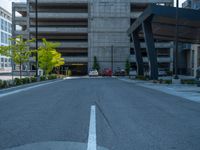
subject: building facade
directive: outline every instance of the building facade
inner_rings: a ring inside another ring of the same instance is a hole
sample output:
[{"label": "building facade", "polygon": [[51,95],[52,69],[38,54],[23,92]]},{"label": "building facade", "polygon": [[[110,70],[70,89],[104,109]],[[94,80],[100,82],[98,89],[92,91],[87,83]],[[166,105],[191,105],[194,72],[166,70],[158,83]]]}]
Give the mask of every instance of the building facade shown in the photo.
[{"label": "building facade", "polygon": [[[185,53],[186,59],[185,57],[187,68],[189,73],[188,74],[192,76],[196,77],[196,72],[197,74],[196,70],[200,67],[200,45],[198,44],[183,44],[182,47]],[[186,0],[182,5],[183,8],[193,9],[200,10],[200,0]]]},{"label": "building facade", "polygon": [[[110,68],[114,71],[119,68],[124,69],[126,60],[129,59],[131,63],[132,68],[136,68],[134,50],[131,39],[127,34],[127,30],[133,22],[143,11],[148,5],[153,3],[163,5],[173,6],[173,0],[55,0],[57,1],[49,0],[38,0],[38,39],[45,38],[50,41],[62,43],[61,44],[57,51],[61,52],[66,62],[62,70],[64,71],[68,68],[70,68],[74,74],[86,74],[88,70],[92,69],[94,56],[96,56],[102,70],[105,68]],[[27,3],[13,3],[13,36],[22,35],[26,39],[34,38],[36,29],[35,26],[36,25],[35,0],[27,0]],[[157,41],[156,46],[158,50],[158,60],[160,68],[172,70],[173,68],[173,43],[171,42]],[[147,55],[145,48],[145,46],[146,47],[141,38],[141,45],[143,52],[143,56]],[[36,44],[32,44],[29,48],[34,48]],[[16,12],[20,14],[16,16]],[[147,58],[144,62],[148,62]]]},{"label": "building facade", "polygon": [[[7,11],[1,7],[0,8],[0,45],[2,46],[6,46],[10,44],[9,38],[11,38],[12,27],[11,22],[12,24],[11,14]],[[11,59],[5,56],[0,55],[0,73],[6,73],[11,72]]]}]

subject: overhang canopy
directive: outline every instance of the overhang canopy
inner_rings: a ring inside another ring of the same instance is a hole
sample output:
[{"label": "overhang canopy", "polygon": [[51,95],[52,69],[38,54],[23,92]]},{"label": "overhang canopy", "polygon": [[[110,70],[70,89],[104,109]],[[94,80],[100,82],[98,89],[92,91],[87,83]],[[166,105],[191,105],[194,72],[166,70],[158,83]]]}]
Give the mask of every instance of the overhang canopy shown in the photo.
[{"label": "overhang canopy", "polygon": [[[152,30],[154,37],[154,39],[167,40],[173,41],[175,39],[176,23],[176,8],[174,7],[163,6],[153,5],[149,5],[149,6],[143,13],[131,26],[128,30],[128,34],[131,35],[131,33],[135,32],[139,32],[139,35],[143,37],[144,35],[143,31],[142,30],[142,23],[149,20],[151,22],[152,26]],[[195,43],[200,44],[200,11],[196,10],[180,8],[178,10],[179,15],[178,18],[178,27],[179,25],[178,32],[178,40],[181,42],[191,43]]]}]

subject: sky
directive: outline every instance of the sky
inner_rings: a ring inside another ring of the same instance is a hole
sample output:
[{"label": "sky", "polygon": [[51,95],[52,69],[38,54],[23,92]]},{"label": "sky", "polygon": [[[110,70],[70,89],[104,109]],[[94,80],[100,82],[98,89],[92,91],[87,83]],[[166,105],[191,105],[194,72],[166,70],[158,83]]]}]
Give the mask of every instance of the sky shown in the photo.
[{"label": "sky", "polygon": [[[7,10],[7,11],[11,12],[12,1],[13,2],[26,2],[26,0],[0,0],[0,6]],[[179,0],[179,4],[180,2],[179,6],[181,6],[181,3],[186,0]],[[175,1],[177,0],[173,0]]]},{"label": "sky", "polygon": [[7,11],[11,12],[12,4],[12,2],[24,2],[27,0],[0,0],[0,6],[7,10]]}]

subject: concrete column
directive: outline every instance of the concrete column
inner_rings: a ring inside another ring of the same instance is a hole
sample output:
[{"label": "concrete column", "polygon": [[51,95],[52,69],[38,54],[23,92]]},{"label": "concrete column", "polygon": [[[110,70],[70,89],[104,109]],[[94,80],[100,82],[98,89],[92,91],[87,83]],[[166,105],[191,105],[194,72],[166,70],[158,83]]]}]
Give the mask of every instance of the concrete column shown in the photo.
[{"label": "concrete column", "polygon": [[145,40],[146,44],[147,52],[149,61],[150,77],[151,79],[156,80],[158,79],[158,67],[157,56],[157,52],[155,48],[155,45],[153,35],[152,29],[151,20],[147,19],[149,20],[147,20],[142,23],[144,35]]},{"label": "concrete column", "polygon": [[131,37],[133,42],[135,53],[136,58],[137,70],[137,75],[139,75],[143,76],[144,74],[144,67],[142,55],[141,51],[139,38],[138,33],[135,32],[131,34]]}]

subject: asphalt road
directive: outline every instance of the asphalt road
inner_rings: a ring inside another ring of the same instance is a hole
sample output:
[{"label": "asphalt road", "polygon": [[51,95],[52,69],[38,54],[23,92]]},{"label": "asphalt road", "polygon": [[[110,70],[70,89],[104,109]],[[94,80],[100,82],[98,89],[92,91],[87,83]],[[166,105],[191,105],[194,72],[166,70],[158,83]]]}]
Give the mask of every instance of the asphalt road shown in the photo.
[{"label": "asphalt road", "polygon": [[49,145],[49,150],[54,150],[68,149],[65,147],[72,147],[68,150],[87,150],[91,108],[92,105],[96,107],[96,141],[98,146],[102,146],[99,150],[103,147],[107,150],[200,150],[200,104],[177,97],[135,85],[132,83],[128,83],[115,79],[103,78],[105,79],[80,79],[66,80],[47,85],[42,86],[6,96],[0,98],[0,150],[30,144],[23,150],[34,149],[39,150],[42,144]]}]

